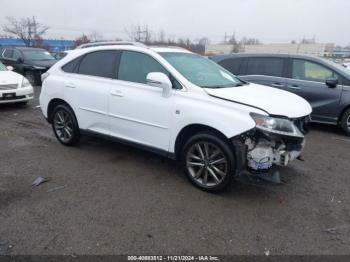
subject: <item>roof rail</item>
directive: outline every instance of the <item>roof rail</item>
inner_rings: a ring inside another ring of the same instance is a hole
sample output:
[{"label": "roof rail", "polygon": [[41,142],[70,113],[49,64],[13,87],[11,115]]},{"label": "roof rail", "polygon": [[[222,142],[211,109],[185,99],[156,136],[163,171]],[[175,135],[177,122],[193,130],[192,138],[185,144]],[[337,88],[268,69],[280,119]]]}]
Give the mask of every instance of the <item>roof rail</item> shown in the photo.
[{"label": "roof rail", "polygon": [[104,46],[115,45],[132,45],[142,47],[147,47],[147,46],[139,42],[134,42],[116,41],[102,41],[100,42],[92,42],[80,45],[81,46],[76,47],[76,49],[80,49],[92,47]]}]

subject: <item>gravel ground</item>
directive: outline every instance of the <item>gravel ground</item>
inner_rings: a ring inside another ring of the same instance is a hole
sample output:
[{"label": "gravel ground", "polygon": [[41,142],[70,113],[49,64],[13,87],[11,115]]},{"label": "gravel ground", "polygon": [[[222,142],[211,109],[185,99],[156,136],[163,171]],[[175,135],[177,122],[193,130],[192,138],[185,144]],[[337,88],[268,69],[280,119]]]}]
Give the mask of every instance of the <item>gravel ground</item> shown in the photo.
[{"label": "gravel ground", "polygon": [[[37,98],[25,106],[0,106],[0,254],[239,254],[334,254],[350,254],[350,171],[350,138],[345,137],[336,127],[314,125],[311,130],[303,156],[305,162],[297,161],[283,169],[282,177],[287,183],[279,186],[252,186],[238,183],[228,191],[220,194],[209,194],[194,188],[187,180],[176,163],[144,151],[98,139],[85,138],[79,147],[69,148],[60,145],[55,139],[50,127],[42,117]],[[32,187],[31,183],[39,176],[47,177],[49,181],[37,187]],[[37,87],[36,98],[41,89]]]}]

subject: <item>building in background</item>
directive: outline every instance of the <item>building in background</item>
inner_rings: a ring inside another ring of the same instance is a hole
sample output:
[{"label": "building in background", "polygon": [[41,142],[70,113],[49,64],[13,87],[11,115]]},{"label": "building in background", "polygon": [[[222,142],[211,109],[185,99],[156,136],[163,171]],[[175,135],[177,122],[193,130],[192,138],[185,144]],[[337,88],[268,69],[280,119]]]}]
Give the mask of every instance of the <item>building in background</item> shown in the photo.
[{"label": "building in background", "polygon": [[[297,44],[289,43],[284,44],[269,44],[247,45],[239,47],[240,52],[253,53],[273,53],[296,54],[301,54],[317,56],[332,56],[333,54],[334,44],[318,43]],[[207,55],[224,54],[232,53],[233,49],[233,46],[228,44],[217,44],[215,45],[206,45],[205,51]]]},{"label": "building in background", "polygon": [[[66,50],[72,49],[74,46],[74,41],[70,40],[66,40],[48,39],[43,39],[35,46],[37,47],[41,47],[46,49],[51,52],[60,52]],[[0,38],[0,46],[16,46],[18,47],[25,46],[24,42],[20,39],[14,38]]]}]

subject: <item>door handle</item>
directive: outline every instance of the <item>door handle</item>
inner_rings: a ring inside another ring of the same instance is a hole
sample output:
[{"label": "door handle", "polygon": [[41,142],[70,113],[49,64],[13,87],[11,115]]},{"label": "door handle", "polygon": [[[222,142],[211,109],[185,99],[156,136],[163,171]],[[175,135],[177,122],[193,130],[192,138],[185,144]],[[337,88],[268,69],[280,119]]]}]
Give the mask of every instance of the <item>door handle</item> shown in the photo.
[{"label": "door handle", "polygon": [[284,85],[280,83],[272,83],[272,86],[277,87],[284,87]]},{"label": "door handle", "polygon": [[122,92],[119,90],[113,90],[110,92],[112,96],[123,97],[124,96]]},{"label": "door handle", "polygon": [[288,88],[296,90],[300,90],[301,89],[298,85],[292,84],[294,85],[289,85]]},{"label": "door handle", "polygon": [[69,83],[65,83],[65,87],[70,88],[75,88],[77,87],[73,84],[75,83],[67,82]]}]

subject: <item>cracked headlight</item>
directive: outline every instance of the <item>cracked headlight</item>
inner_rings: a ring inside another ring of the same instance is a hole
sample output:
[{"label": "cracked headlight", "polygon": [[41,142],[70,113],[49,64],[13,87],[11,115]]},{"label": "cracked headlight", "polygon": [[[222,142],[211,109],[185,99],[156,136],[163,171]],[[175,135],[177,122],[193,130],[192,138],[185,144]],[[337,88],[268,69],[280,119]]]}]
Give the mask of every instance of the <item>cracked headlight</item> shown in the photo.
[{"label": "cracked headlight", "polygon": [[24,77],[23,77],[21,85],[22,88],[31,86],[30,82]]},{"label": "cracked headlight", "polygon": [[254,113],[250,113],[251,117],[252,117],[256,124],[256,128],[266,132],[268,132],[282,135],[298,137],[304,137],[300,130],[295,126],[293,122],[287,119],[271,117]]}]

